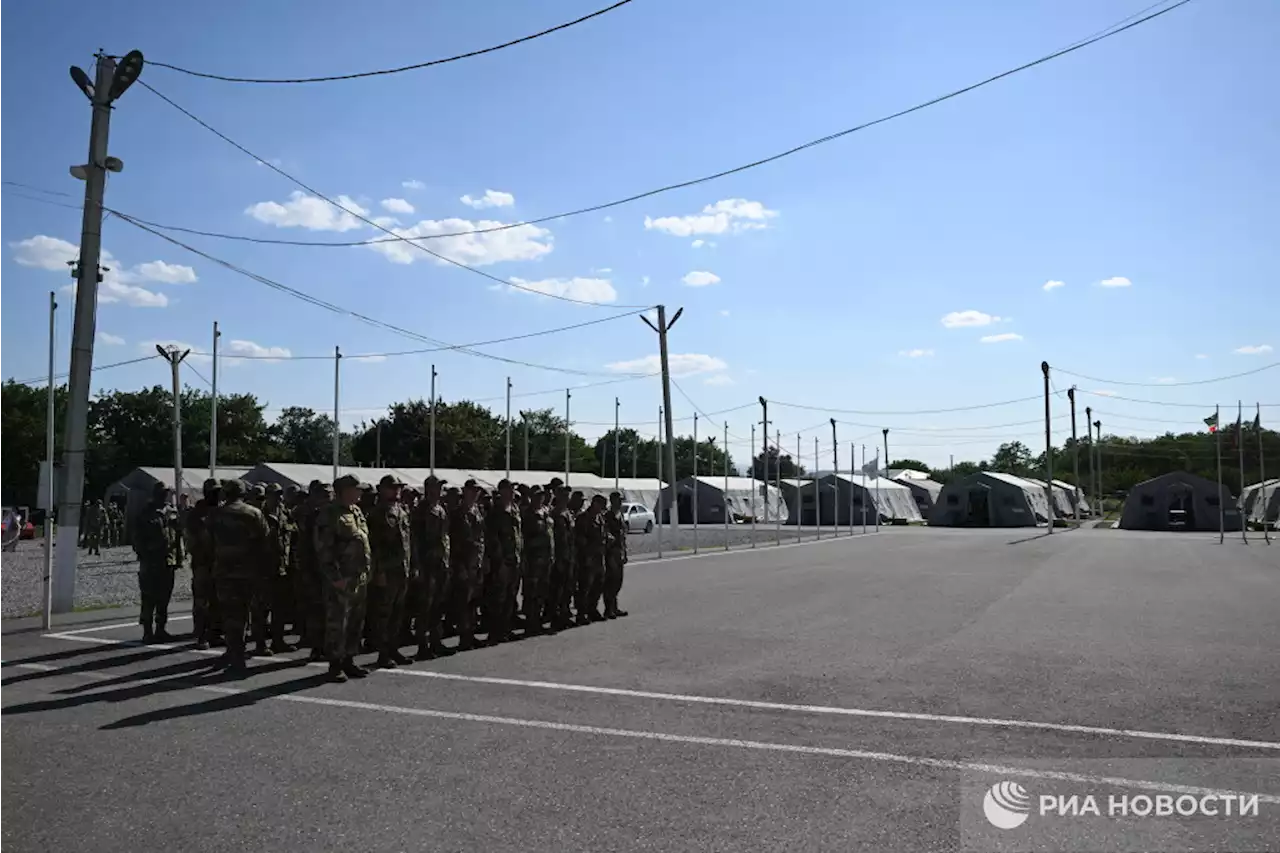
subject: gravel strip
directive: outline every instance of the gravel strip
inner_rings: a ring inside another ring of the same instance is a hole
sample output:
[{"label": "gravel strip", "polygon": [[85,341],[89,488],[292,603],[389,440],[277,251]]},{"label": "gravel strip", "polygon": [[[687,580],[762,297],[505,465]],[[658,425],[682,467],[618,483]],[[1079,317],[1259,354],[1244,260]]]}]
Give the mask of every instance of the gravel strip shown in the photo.
[{"label": "gravel strip", "polygon": [[[138,605],[137,564],[131,547],[103,548],[101,556],[89,556],[85,550],[80,552],[75,601],[76,609]],[[16,552],[5,552],[0,559],[0,610],[4,618],[38,615],[42,607],[43,584],[43,542],[37,540],[20,542]],[[695,537],[694,529],[686,524],[678,532],[665,526],[661,534],[661,549],[663,556],[695,553],[695,543],[698,552],[724,550],[727,538],[730,550],[749,547],[754,539],[757,546],[773,546],[778,535],[774,526],[758,525],[754,533],[750,525],[734,525],[727,530],[722,526],[700,526]],[[656,560],[659,550],[659,535],[656,529],[648,534],[631,534],[628,538],[629,556],[636,561]],[[173,601],[185,601],[191,599],[191,573],[187,567],[176,573]],[[781,529],[781,544],[798,542],[796,527],[784,525]],[[816,527],[801,528],[800,539],[809,540],[817,537]],[[836,535],[834,528],[827,527],[822,530],[823,538]],[[849,528],[840,528],[839,535],[848,536]],[[862,533],[860,524],[854,532]]]}]

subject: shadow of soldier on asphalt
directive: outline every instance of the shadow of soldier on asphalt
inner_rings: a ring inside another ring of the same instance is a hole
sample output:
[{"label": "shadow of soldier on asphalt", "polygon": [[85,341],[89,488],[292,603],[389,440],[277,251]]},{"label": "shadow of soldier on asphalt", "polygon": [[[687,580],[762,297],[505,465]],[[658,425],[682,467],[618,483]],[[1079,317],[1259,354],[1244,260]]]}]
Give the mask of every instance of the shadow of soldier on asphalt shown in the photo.
[{"label": "shadow of soldier on asphalt", "polygon": [[[34,671],[12,676],[0,681],[0,687],[61,675],[73,675],[144,662],[185,650],[180,647],[164,647],[148,646],[139,651],[123,654],[119,654],[65,667],[42,671]],[[58,653],[5,662],[7,667],[62,659],[84,653],[80,648],[63,653]],[[97,646],[86,651],[101,651],[119,648],[118,646]]]},{"label": "shadow of soldier on asphalt", "polygon": [[[239,684],[241,679],[219,678],[204,680],[191,686],[225,687],[238,692],[219,696],[199,703],[155,710],[132,716],[101,726],[100,730],[106,731],[144,726],[151,723],[221,712],[251,706],[260,701],[291,694],[327,683],[327,676],[323,671],[315,674],[289,681],[241,691],[231,685]],[[270,667],[251,668],[250,673],[270,669]]]}]

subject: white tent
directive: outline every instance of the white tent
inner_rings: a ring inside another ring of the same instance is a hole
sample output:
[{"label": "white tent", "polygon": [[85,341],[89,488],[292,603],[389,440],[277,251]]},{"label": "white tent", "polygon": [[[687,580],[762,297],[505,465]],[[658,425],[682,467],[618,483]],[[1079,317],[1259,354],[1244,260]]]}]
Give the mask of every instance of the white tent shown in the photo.
[{"label": "white tent", "polygon": [[1240,498],[1240,509],[1247,522],[1252,524],[1276,526],[1280,519],[1280,479],[1271,479],[1245,487]]},{"label": "white tent", "polygon": [[[628,478],[624,477],[617,480],[617,486],[622,491],[624,500],[630,502],[643,505],[656,513],[661,494],[666,484],[655,478]],[[606,477],[605,482],[613,489],[614,481]]]},{"label": "white tent", "polygon": [[[1069,492],[1073,487],[1061,485],[1055,480],[1053,485],[1050,489],[1052,495],[1054,512],[1056,517],[1063,518],[1074,516],[1074,507]],[[1043,494],[1047,488],[1044,480],[1024,476],[1022,479],[1033,485]]]},{"label": "white tent", "polygon": [[[726,477],[700,476],[696,478],[697,514],[699,523],[723,523],[726,509],[732,522],[748,521],[754,516],[760,522],[787,519],[787,507],[774,486],[752,478],[734,476]],[[674,491],[678,504],[681,523],[691,522],[693,518],[695,477],[687,477],[662,490],[663,509],[661,515],[664,524],[670,521],[668,509]]]}]

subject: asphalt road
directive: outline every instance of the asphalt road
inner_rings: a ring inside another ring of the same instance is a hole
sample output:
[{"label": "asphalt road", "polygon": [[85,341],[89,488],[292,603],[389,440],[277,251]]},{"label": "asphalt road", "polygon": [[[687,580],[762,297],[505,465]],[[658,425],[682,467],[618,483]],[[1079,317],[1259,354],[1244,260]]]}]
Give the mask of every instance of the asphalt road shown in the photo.
[{"label": "asphalt road", "polygon": [[[3,708],[3,843],[6,850],[547,850],[1260,850],[1280,849],[1280,548],[1191,534],[893,529],[879,535],[632,565],[623,596],[630,617],[330,685],[295,656],[254,661],[248,678],[227,681],[187,647],[138,647],[129,614],[100,614],[49,637],[15,622],[5,623]],[[997,830],[983,817],[981,794],[1000,781],[1017,781],[1032,795],[1124,796],[1261,794],[1257,816],[1126,819],[1034,815],[1017,829]]]}]

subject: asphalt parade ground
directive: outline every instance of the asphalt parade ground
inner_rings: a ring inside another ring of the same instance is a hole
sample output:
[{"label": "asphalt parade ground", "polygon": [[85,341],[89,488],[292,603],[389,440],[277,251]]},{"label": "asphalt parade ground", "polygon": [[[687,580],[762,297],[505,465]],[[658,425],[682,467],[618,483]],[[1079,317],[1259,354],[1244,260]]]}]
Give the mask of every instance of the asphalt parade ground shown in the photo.
[{"label": "asphalt parade ground", "polygon": [[[132,610],[86,613],[46,634],[28,622],[6,621],[3,642],[3,844],[5,851],[276,850],[406,851],[1115,850],[1280,850],[1280,546],[1207,535],[1080,531],[885,529],[881,534],[632,564],[621,599],[630,616],[331,684],[299,654],[251,659],[248,677],[228,679],[186,641],[142,647]],[[1012,782],[1035,803],[1016,827],[1019,802],[984,810],[984,792]],[[1097,796],[1104,816],[1043,810],[1044,797]],[[1163,796],[1196,807],[1195,814],[1142,815],[1143,803]],[[1255,814],[1208,814],[1206,804],[1250,801]]]}]

